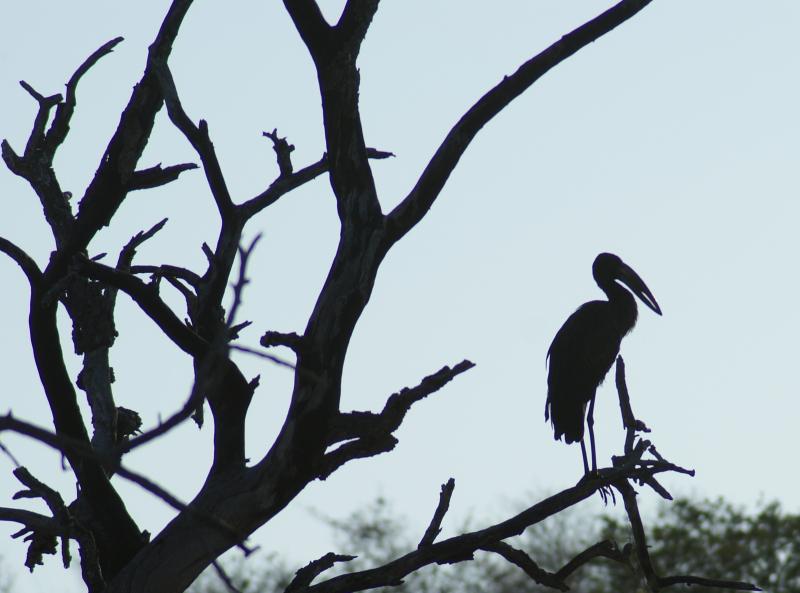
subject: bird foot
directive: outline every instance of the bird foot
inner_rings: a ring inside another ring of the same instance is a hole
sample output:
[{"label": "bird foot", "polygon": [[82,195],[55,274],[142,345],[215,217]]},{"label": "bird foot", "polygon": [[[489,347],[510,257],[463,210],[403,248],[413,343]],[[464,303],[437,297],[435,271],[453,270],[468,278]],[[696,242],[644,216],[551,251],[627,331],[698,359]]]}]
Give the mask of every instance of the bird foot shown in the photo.
[{"label": "bird foot", "polygon": [[[608,505],[609,499],[616,506],[616,500],[613,488],[609,485],[604,485],[597,490],[600,496],[603,501],[604,505]],[[583,477],[579,480],[578,484],[592,481],[601,478],[600,470],[595,469],[586,472]]]}]

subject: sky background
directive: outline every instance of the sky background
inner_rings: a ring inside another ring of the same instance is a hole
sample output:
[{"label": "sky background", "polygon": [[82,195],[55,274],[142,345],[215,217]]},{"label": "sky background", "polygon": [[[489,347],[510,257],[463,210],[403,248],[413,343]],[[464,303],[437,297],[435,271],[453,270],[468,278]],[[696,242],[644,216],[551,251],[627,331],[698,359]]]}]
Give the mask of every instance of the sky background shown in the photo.
[{"label": "sky background", "polygon": [[[325,482],[316,482],[251,541],[302,564],[331,550],[331,541],[310,508],[340,518],[379,495],[387,496],[420,536],[429,522],[442,483],[452,476],[457,481],[445,536],[470,515],[480,524],[577,482],[582,472],[579,448],[555,442],[543,416],[546,387],[545,353],[556,330],[580,303],[602,296],[591,277],[591,263],[599,251],[616,252],[644,278],[664,311],[663,318],[640,306],[640,322],[622,344],[635,413],[653,429],[652,438],[666,458],[697,470],[697,477],[673,476],[663,480],[674,495],[721,496],[745,505],[777,497],[789,512],[800,512],[796,435],[800,413],[797,372],[798,301],[800,106],[800,4],[792,0],[656,0],[643,12],[546,75],[478,134],[428,216],[386,257],[369,304],[354,334],[344,372],[342,409],[379,410],[389,394],[465,357],[478,365],[409,412],[393,453],[349,464]],[[360,53],[361,107],[367,144],[398,156],[372,164],[384,212],[403,198],[450,127],[488,88],[565,33],[609,7],[611,1],[383,2]],[[234,199],[241,202],[262,190],[278,175],[271,144],[260,132],[275,128],[293,144],[296,169],[317,160],[325,149],[313,63],[280,2],[197,2],[188,14],[170,61],[184,106],[194,120],[206,118]],[[72,72],[97,46],[120,34],[126,40],[83,78],[70,134],[55,163],[63,189],[82,195],[137,79],[168,2],[3,2],[0,42],[0,136],[23,151],[36,105],[18,84],[22,78],[44,95],[60,92]],[[323,177],[291,194],[250,222],[245,239],[264,233],[253,261],[241,316],[254,322],[241,341],[255,346],[264,330],[302,331],[327,271],[338,239],[338,221],[328,181]],[[203,270],[202,242],[214,242],[219,221],[201,172],[195,170],[167,187],[132,194],[89,249],[116,254],[132,235],[168,216],[167,227],[139,251],[138,263],[170,263]],[[111,354],[117,403],[139,411],[147,428],[182,405],[191,387],[191,364],[126,297],[118,299],[118,340]],[[1,411],[43,425],[50,417],[27,342],[28,285],[14,263],[0,256]],[[188,424],[125,459],[185,501],[197,491],[208,470],[212,430]],[[281,426],[291,394],[291,372],[246,356],[237,357],[247,376],[263,376],[249,415],[247,446],[250,457],[260,459]],[[3,168],[0,172],[1,232],[44,265],[54,244],[33,191]],[[15,592],[81,591],[77,575],[65,583],[57,556],[30,577],[22,566],[25,548],[7,537],[18,527],[0,524],[1,569],[18,571]],[[3,433],[2,441],[33,473],[72,499],[74,483],[57,455],[28,440]],[[596,430],[601,465],[621,450],[624,439],[612,380],[597,393]],[[140,166],[199,160],[162,112]],[[140,526],[156,534],[174,511],[136,486],[114,478]],[[0,505],[9,506],[17,486],[9,459],[0,455]],[[64,316],[61,333],[74,375],[79,369]],[[344,2],[320,0],[326,15],[335,21]],[[165,297],[183,317],[182,301],[165,289]],[[603,509],[597,496],[583,505],[590,514]],[[658,497],[647,490],[641,504],[650,509]]]}]

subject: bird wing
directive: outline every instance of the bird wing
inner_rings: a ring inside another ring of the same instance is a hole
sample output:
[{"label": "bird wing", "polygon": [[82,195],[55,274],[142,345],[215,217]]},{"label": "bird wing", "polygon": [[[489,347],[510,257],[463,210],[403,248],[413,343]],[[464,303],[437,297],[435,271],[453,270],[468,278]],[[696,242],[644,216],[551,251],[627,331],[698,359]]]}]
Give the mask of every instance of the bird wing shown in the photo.
[{"label": "bird wing", "polygon": [[570,316],[557,333],[548,351],[548,391],[545,409],[545,419],[551,418],[557,439],[565,433],[569,443],[582,438],[585,408],[610,368],[618,353],[621,339],[608,301],[593,301],[583,305]]}]

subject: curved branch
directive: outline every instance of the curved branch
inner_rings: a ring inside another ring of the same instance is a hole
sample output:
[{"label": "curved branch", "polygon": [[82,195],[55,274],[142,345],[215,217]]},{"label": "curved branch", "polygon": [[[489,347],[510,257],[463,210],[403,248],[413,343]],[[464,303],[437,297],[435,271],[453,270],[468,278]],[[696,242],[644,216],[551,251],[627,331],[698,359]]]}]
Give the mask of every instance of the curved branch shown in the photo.
[{"label": "curved branch", "polygon": [[31,285],[35,286],[41,281],[42,273],[34,260],[21,248],[4,237],[0,237],[0,251],[9,256],[22,270]]},{"label": "curved branch", "polygon": [[482,550],[493,552],[499,555],[509,562],[523,570],[533,581],[539,584],[562,591],[566,591],[570,589],[558,576],[543,569],[525,552],[510,545],[505,542],[498,542],[481,547]]},{"label": "curved branch", "polygon": [[153,57],[153,65],[167,109],[168,115],[173,124],[181,131],[200,157],[209,187],[211,191],[221,216],[225,219],[234,214],[234,206],[213,144],[209,135],[207,121],[200,119],[199,126],[195,125],[184,109],[180,101],[171,72],[165,60],[157,60]]},{"label": "curved branch", "polygon": [[186,282],[193,287],[197,287],[200,282],[200,276],[194,272],[185,268],[173,265],[165,264],[157,265],[145,265],[139,264],[130,266],[130,272],[134,274],[151,274],[159,277],[168,278],[178,278]]},{"label": "curved branch", "polygon": [[480,129],[537,80],[551,69],[600,37],[632,17],[648,5],[653,0],[622,0],[610,9],[569,33],[521,66],[515,73],[506,77],[473,105],[450,131],[422,173],[415,186],[407,196],[387,217],[388,240],[390,245],[400,239],[423,218],[432,205],[463,154]]},{"label": "curved branch", "polygon": [[134,300],[139,306],[177,346],[187,353],[195,357],[201,356],[207,351],[209,346],[207,342],[179,319],[169,307],[158,295],[155,289],[131,274],[88,260],[84,260],[78,263],[78,270],[88,277],[108,284],[124,292]]},{"label": "curved branch", "polygon": [[579,568],[593,559],[599,557],[604,557],[627,565],[626,557],[619,549],[615,541],[609,540],[604,540],[591,546],[577,555],[555,573],[555,577],[560,580],[564,580]]},{"label": "curved branch", "polygon": [[76,96],[77,86],[81,78],[103,57],[111,53],[118,44],[123,41],[123,37],[117,37],[104,44],[89,56],[76,70],[70,78],[66,85],[66,99],[58,105],[53,121],[45,137],[45,142],[51,156],[63,142],[68,134],[70,121],[76,105]]}]

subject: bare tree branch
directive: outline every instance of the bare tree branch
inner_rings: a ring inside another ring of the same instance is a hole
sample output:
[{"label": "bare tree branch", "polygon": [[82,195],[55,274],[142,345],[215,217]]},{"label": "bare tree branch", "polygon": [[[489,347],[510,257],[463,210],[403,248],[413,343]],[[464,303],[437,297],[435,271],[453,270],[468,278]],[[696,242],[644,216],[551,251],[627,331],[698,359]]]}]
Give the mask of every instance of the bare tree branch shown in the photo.
[{"label": "bare tree branch", "polygon": [[338,576],[319,583],[308,588],[309,593],[352,593],[378,587],[395,585],[408,575],[425,566],[436,563],[440,564],[458,562],[471,558],[475,552],[502,541],[510,537],[521,534],[525,529],[575,504],[592,496],[601,488],[606,487],[612,483],[611,478],[598,478],[591,480],[583,480],[576,485],[543,500],[513,517],[485,529],[456,536],[422,547],[379,567]]},{"label": "bare tree branch", "polygon": [[277,356],[240,344],[233,343],[229,345],[230,349],[238,351],[255,356],[274,363],[280,366],[293,370],[297,370],[296,365]]},{"label": "bare tree branch", "polygon": [[7,456],[15,467],[19,467],[22,465],[17,458],[13,454],[8,447],[7,447],[0,441],[0,452]]},{"label": "bare tree branch", "polygon": [[160,163],[152,167],[136,171],[132,175],[131,179],[128,185],[128,190],[132,191],[152,188],[162,186],[178,179],[179,175],[184,172],[189,170],[198,169],[197,165],[193,163],[183,163],[162,168]]},{"label": "bare tree branch", "polygon": [[239,275],[237,280],[233,287],[234,295],[234,299],[227,316],[226,325],[229,330],[233,327],[236,315],[241,304],[244,290],[249,281],[246,275],[248,262],[262,235],[258,233],[247,248],[239,246],[239,254],[240,262]]},{"label": "bare tree branch", "polygon": [[284,0],[284,4],[294,23],[302,39],[308,48],[310,53],[315,60],[328,49],[332,35],[332,28],[325,20],[315,0]]},{"label": "bare tree branch", "polygon": [[378,8],[379,0],[348,0],[341,17],[335,28],[336,35],[350,46],[357,52],[360,45],[364,39],[370,24]]},{"label": "bare tree branch", "polygon": [[438,504],[431,521],[418,545],[418,548],[428,546],[432,544],[441,531],[442,522],[448,509],[455,485],[455,480],[451,477],[446,483],[442,485]]},{"label": "bare tree branch", "polygon": [[559,570],[555,574],[556,579],[563,581],[579,568],[595,558],[600,557],[604,557],[627,565],[627,559],[624,553],[620,551],[616,543],[611,540],[604,540],[591,546],[577,555]]},{"label": "bare tree branch", "polygon": [[162,264],[157,266],[153,265],[131,265],[130,272],[134,274],[151,274],[159,277],[170,278],[178,278],[186,282],[194,288],[200,283],[200,277],[193,271],[177,266],[166,264]]},{"label": "bare tree branch", "polygon": [[426,377],[416,386],[411,388],[407,387],[391,395],[387,400],[382,411],[378,414],[370,412],[359,412],[343,413],[333,422],[328,441],[329,445],[346,440],[365,436],[375,433],[391,433],[399,427],[410,408],[414,404],[440,389],[458,375],[474,367],[474,363],[468,360],[464,360],[452,367],[445,366],[435,373]]},{"label": "bare tree branch", "polygon": [[58,105],[53,121],[47,133],[45,140],[51,154],[54,154],[57,149],[64,141],[69,131],[69,126],[76,104],[76,96],[77,86],[80,80],[102,57],[111,53],[118,44],[124,40],[120,36],[107,42],[90,55],[78,68],[70,78],[66,85],[66,99]]},{"label": "bare tree branch", "polygon": [[324,455],[318,470],[319,479],[324,480],[346,463],[358,459],[370,457],[393,450],[398,441],[392,434],[378,432],[349,441],[344,443],[332,451]]},{"label": "bare tree branch", "polygon": [[45,129],[49,116],[51,110],[62,101],[62,96],[57,94],[46,97],[36,91],[33,87],[23,80],[20,83],[24,90],[30,94],[39,105],[39,109],[35,118],[31,133],[27,142],[23,158],[27,160],[33,158],[34,154],[42,145],[45,139]]},{"label": "bare tree branch", "polygon": [[751,583],[727,580],[709,579],[703,577],[682,575],[665,577],[658,576],[653,566],[650,556],[644,529],[636,500],[637,493],[627,480],[621,480],[614,483],[614,487],[621,493],[632,531],[639,567],[650,588],[655,592],[667,587],[679,584],[709,586],[736,590],[761,591],[759,587]]},{"label": "bare tree branch", "polygon": [[409,194],[387,217],[388,233],[387,239],[391,245],[401,238],[423,218],[432,205],[463,154],[480,129],[549,70],[638,13],[649,4],[652,0],[622,0],[608,10],[569,33],[518,68],[516,72],[506,77],[473,105],[454,126],[439,147]]},{"label": "bare tree branch", "polygon": [[636,419],[633,413],[625,377],[625,364],[622,357],[618,355],[616,363],[615,376],[615,381],[619,397],[620,408],[623,425],[626,431],[626,436],[624,450],[626,454],[632,450],[634,441],[636,436],[636,432],[642,432],[649,433],[650,429],[640,420]]},{"label": "bare tree branch", "polygon": [[34,260],[22,249],[7,239],[0,237],[0,251],[9,256],[21,269],[27,278],[30,284],[34,285],[38,284],[41,280],[42,273]]},{"label": "bare tree branch", "polygon": [[302,349],[303,337],[294,332],[284,333],[273,331],[267,331],[262,336],[259,343],[266,348],[280,346],[286,347],[296,352]]},{"label": "bare tree branch", "polygon": [[[281,197],[330,170],[330,163],[326,154],[320,160],[306,167],[287,176],[280,175],[265,191],[238,206],[244,218],[248,219],[267,207],[278,201]],[[371,159],[385,159],[395,156],[393,153],[367,147],[367,157]]]},{"label": "bare tree branch", "polygon": [[335,554],[330,552],[323,556],[310,562],[305,566],[297,570],[294,578],[285,589],[283,593],[292,593],[307,588],[319,574],[331,568],[336,562],[347,562],[356,558],[356,556]]},{"label": "bare tree branch", "polygon": [[504,542],[496,542],[484,546],[480,549],[496,553],[521,569],[535,582],[542,585],[562,591],[566,591],[570,589],[564,582],[560,580],[556,574],[550,573],[541,568],[533,559],[524,552]]},{"label": "bare tree branch", "polygon": [[42,514],[26,510],[4,507],[0,507],[0,521],[13,522],[23,525],[30,530],[49,530],[54,533],[60,534],[59,528],[52,518]]},{"label": "bare tree branch", "polygon": [[288,143],[287,139],[279,137],[277,133],[277,127],[271,132],[262,131],[262,136],[269,138],[273,144],[273,149],[276,154],[277,161],[279,168],[279,178],[283,178],[292,174],[293,170],[293,166],[291,160],[291,154],[295,149],[294,145]]},{"label": "bare tree branch", "polygon": [[183,134],[201,158],[207,181],[221,216],[227,218],[234,215],[234,206],[212,142],[210,138],[206,121],[201,119],[197,127],[186,113],[181,103],[170,71],[166,61],[154,61],[153,66],[163,94],[170,119],[173,123]]},{"label": "bare tree branch", "polygon": [[77,269],[88,277],[108,284],[124,292],[134,300],[139,306],[179,348],[193,356],[200,356],[207,351],[208,343],[183,323],[158,295],[156,290],[131,274],[88,260],[82,260],[77,263]]},{"label": "bare tree branch", "polygon": [[[178,511],[186,511],[196,516],[209,525],[232,537],[234,542],[248,555],[252,550],[243,543],[246,536],[217,518],[202,512],[182,502],[162,487],[139,473],[128,469],[120,464],[116,469],[116,474],[138,485]],[[7,430],[28,436],[40,442],[66,454],[74,454],[84,458],[100,461],[100,457],[92,449],[82,442],[56,434],[26,422],[16,419],[9,414],[0,417],[0,433]]]},{"label": "bare tree branch", "polygon": [[389,397],[382,412],[378,414],[370,412],[355,412],[340,414],[332,420],[330,433],[327,440],[329,446],[344,441],[348,441],[323,456],[318,472],[318,477],[324,480],[340,467],[351,460],[369,457],[390,451],[394,448],[398,441],[392,434],[401,424],[406,414],[412,405],[440,389],[455,377],[475,366],[471,361],[465,360],[452,367],[444,367],[432,375],[426,377],[414,388],[405,388]]},{"label": "bare tree branch", "polygon": [[212,564],[218,576],[225,586],[227,590],[233,593],[242,593],[235,585],[231,577],[227,574],[222,565],[219,561],[215,560]]}]

